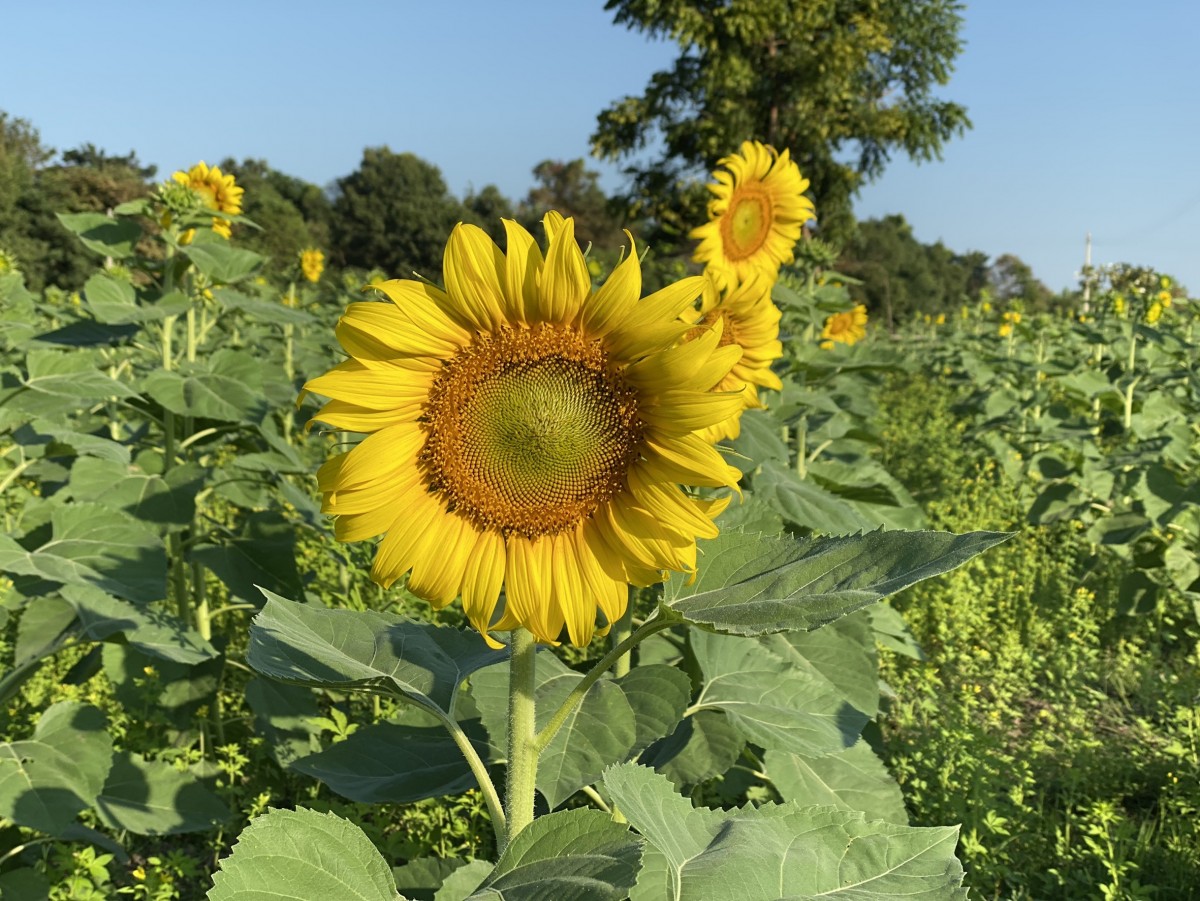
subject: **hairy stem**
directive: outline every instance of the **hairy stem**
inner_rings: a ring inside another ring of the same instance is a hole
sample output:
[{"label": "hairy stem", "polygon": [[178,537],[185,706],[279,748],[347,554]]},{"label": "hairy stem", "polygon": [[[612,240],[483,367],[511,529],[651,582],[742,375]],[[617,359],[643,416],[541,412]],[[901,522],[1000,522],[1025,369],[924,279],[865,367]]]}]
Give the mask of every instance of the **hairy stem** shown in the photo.
[{"label": "hairy stem", "polygon": [[536,639],[527,629],[517,628],[511,632],[508,757],[507,810],[507,840],[511,840],[533,821],[537,765],[540,749],[536,743],[535,733]]}]

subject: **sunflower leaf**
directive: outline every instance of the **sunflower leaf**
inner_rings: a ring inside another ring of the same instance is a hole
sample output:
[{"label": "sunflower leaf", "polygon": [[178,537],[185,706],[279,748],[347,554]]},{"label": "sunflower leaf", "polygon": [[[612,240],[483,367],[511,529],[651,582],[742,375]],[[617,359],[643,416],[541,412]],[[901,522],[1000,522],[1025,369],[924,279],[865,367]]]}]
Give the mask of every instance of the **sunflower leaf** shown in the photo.
[{"label": "sunflower leaf", "polygon": [[272,809],[254,820],[240,835],[232,853],[222,861],[207,897],[211,901],[251,901],[258,898],[270,898],[279,901],[310,901],[314,899],[357,899],[361,901],[395,901],[399,898],[392,873],[384,858],[358,826],[334,814],[302,809],[292,810]]},{"label": "sunflower leaf", "polygon": [[402,695],[425,706],[436,705],[442,712],[450,711],[459,686],[469,674],[504,659],[504,652],[490,650],[477,633],[413,622],[391,614],[372,611],[336,610],[289,601],[262,588],[267,603],[252,623],[247,661],[257,672],[284,682],[342,689],[383,690]]},{"label": "sunflower leaf", "polygon": [[726,811],[692,807],[690,800],[677,794],[668,780],[647,768],[626,764],[611,768],[604,776],[605,786],[627,820],[650,843],[638,884],[630,896],[633,901],[705,901],[720,898],[736,898],[740,901],[777,901],[782,898],[858,899],[908,897],[965,899],[962,867],[954,856],[958,827],[919,828],[878,821],[867,821],[862,812],[790,803]]},{"label": "sunflower leaf", "polygon": [[840,752],[817,757],[799,755],[773,750],[766,750],[764,760],[765,770],[784,801],[824,804],[863,812],[868,819],[878,819],[906,825],[908,818],[900,787],[865,741],[861,740],[853,746]]},{"label": "sunflower leaf", "polygon": [[718,632],[749,635],[796,630],[813,630],[920,581],[952,570],[983,551],[1010,538],[1009,533],[979,531],[960,535],[942,532],[875,532],[841,537],[800,539],[728,531],[701,546],[702,556],[695,580],[689,585],[686,574],[675,574],[664,588],[665,609],[687,622]]},{"label": "sunflower leaf", "polygon": [[551,814],[537,819],[512,840],[489,875],[464,901],[559,901],[623,901],[633,887],[640,864],[642,842],[623,825],[615,823],[609,815],[595,810],[580,808]]}]

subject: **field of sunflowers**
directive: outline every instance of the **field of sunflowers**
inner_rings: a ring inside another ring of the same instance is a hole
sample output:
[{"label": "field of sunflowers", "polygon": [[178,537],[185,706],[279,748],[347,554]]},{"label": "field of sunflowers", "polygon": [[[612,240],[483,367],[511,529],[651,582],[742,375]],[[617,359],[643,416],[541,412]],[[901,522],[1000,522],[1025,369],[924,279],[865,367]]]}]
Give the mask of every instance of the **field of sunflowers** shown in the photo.
[{"label": "field of sunflowers", "polygon": [[789,154],[747,141],[713,173],[707,222],[694,223],[692,272],[642,290],[650,259],[634,233],[615,264],[601,267],[575,239],[580,223],[549,210],[534,231],[506,219],[500,246],[480,227],[461,223],[445,236],[444,268],[431,279],[327,274],[322,249],[306,248],[282,280],[238,239],[252,228],[236,178],[202,162],[108,213],[61,214],[63,237],[94,252],[95,270],[79,293],[28,290],[17,260],[0,256],[0,475],[4,504],[0,745],[0,898],[661,901],[814,898],[1192,898],[1200,891],[1200,370],[1200,307],[1165,274],[1124,266],[1097,271],[1084,305],[1049,312],[986,302],[882,329],[804,226],[819,215]]}]

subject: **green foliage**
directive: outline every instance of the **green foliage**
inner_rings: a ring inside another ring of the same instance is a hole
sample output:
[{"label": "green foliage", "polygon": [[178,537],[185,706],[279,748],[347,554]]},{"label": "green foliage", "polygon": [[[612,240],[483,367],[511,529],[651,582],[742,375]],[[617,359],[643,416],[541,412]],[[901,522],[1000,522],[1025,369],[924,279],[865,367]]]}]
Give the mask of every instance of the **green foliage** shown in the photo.
[{"label": "green foliage", "polygon": [[338,180],[332,213],[332,235],[341,264],[366,270],[377,269],[394,278],[409,278],[414,271],[435,281],[441,273],[443,248],[449,232],[461,217],[461,206],[450,194],[438,168],[409,153],[394,153],[386,147],[366,148],[359,169]]},{"label": "green foliage", "polygon": [[950,0],[861,4],[816,4],[779,0],[726,3],[698,0],[611,0],[606,5],[618,23],[652,37],[674,39],[681,51],[671,69],[653,74],[643,96],[622,98],[601,113],[592,139],[594,152],[607,159],[632,158],[659,136],[662,146],[649,161],[631,165],[641,210],[679,236],[701,220],[695,202],[684,208],[680,197],[688,181],[751,138],[789,149],[805,177],[811,179],[822,234],[840,243],[848,237],[853,222],[849,202],[859,186],[880,176],[890,155],[898,150],[919,161],[938,158],[944,142],[970,125],[963,106],[934,96],[935,86],[947,84],[954,59],[961,49],[959,4]]}]

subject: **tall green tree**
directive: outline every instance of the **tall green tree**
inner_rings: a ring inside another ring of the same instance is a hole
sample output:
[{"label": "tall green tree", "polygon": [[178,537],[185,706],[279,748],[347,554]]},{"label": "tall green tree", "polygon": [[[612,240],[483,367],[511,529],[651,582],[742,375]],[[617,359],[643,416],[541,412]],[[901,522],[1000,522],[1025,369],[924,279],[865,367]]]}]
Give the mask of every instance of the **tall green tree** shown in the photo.
[{"label": "tall green tree", "polygon": [[490,184],[484,186],[479,192],[469,191],[463,201],[465,220],[477,225],[484,229],[500,246],[504,246],[505,232],[501,219],[513,219],[515,214],[512,202],[501,191],[497,186]]},{"label": "tall green tree", "polygon": [[934,88],[948,83],[954,58],[962,50],[960,4],[957,0],[607,0],[616,22],[654,38],[669,38],[679,44],[680,54],[670,69],[653,74],[642,96],[626,96],[600,113],[592,150],[603,159],[631,161],[634,194],[643,209],[678,234],[695,221],[698,196],[687,189],[723,156],[736,150],[744,139],[758,139],[789,150],[812,185],[822,237],[840,244],[853,232],[851,199],[860,186],[880,176],[892,154],[900,150],[917,161],[939,158],[944,142],[970,126],[964,106],[935,96]]},{"label": "tall green tree", "polygon": [[465,216],[462,204],[450,194],[438,168],[410,153],[397,154],[385,146],[365,149],[359,169],[337,181],[332,220],[333,251],[336,260],[343,265],[385,271],[390,277],[407,278],[414,272],[438,281],[446,239],[453,226]]}]

